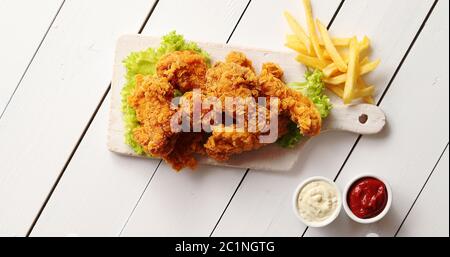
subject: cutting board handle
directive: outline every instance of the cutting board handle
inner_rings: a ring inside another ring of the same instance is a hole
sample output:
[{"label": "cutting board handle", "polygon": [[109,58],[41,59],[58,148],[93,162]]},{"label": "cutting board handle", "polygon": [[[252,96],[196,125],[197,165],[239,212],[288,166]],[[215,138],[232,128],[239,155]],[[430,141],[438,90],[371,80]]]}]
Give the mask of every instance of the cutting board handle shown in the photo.
[{"label": "cutting board handle", "polygon": [[373,134],[377,133],[382,130],[386,122],[385,114],[378,106],[369,104],[359,104],[355,105],[348,105],[334,106],[328,118],[326,118],[323,125],[322,132],[330,131],[334,130],[347,131],[359,134]]}]

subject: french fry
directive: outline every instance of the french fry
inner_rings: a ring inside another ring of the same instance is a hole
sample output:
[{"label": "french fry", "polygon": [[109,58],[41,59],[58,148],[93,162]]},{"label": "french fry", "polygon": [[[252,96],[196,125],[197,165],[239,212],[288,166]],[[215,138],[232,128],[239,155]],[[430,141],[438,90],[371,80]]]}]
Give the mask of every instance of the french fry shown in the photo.
[{"label": "french fry", "polygon": [[329,54],[326,49],[325,49],[322,54],[323,54],[323,57],[324,59],[332,61],[332,60]]},{"label": "french fry", "polygon": [[[359,71],[359,76],[361,76],[368,73],[369,72],[374,70],[379,65],[380,61],[378,58],[377,60],[370,62],[360,66]],[[344,74],[339,75],[334,77],[326,78],[323,81],[329,84],[338,85],[344,83],[347,79],[348,75],[344,73]]]},{"label": "french fry", "polygon": [[368,63],[369,62],[369,58],[367,56],[365,57],[361,60],[359,65],[362,66]]},{"label": "french fry", "polygon": [[354,91],[357,85],[357,80],[359,73],[359,46],[355,36],[351,41],[350,44],[349,57],[347,77],[346,78],[343,97],[344,104],[350,104],[353,99],[354,95]]},{"label": "french fry", "polygon": [[286,36],[286,41],[288,42],[299,43],[303,44],[303,43],[295,34],[291,34]]},{"label": "french fry", "polygon": [[346,83],[345,82],[347,78],[347,74],[343,74],[333,77],[329,78],[325,78],[324,81],[326,83],[332,85],[338,85],[344,83]]},{"label": "french fry", "polygon": [[309,34],[311,41],[313,47],[317,57],[321,60],[323,60],[322,51],[322,50],[319,43],[318,37],[316,31],[315,25],[312,13],[312,9],[310,0],[303,0],[303,6],[304,4],[306,18]]},{"label": "french fry", "polygon": [[355,36],[350,38],[332,38],[327,29],[318,19],[314,19],[310,0],[302,0],[304,7],[308,32],[307,34],[302,27],[287,10],[284,14],[290,27],[294,33],[287,36],[285,45],[298,53],[296,60],[308,67],[321,70],[324,75],[323,81],[325,82],[326,88],[335,94],[343,100],[344,104],[348,104],[357,99],[374,105],[375,101],[373,97],[375,91],[375,87],[371,85],[367,85],[361,76],[370,72],[377,68],[381,60],[370,61],[367,54],[371,44],[369,37],[365,36],[359,42]]},{"label": "french fry", "polygon": [[306,66],[313,68],[319,69],[321,70],[327,66],[330,63],[319,59],[315,57],[310,56],[299,53],[295,59]]},{"label": "french fry", "polygon": [[[337,48],[336,46],[337,51],[344,61],[346,64],[348,61],[348,54],[345,50],[347,49],[341,47]],[[330,55],[326,49],[324,49],[323,53],[324,59],[333,61]]]},{"label": "french fry", "polygon": [[334,63],[332,63],[330,64],[323,69],[322,71],[325,77],[328,78],[332,76],[333,75],[334,75],[339,72],[337,65]]},{"label": "french fry", "polygon": [[[364,102],[371,104],[375,103],[374,102],[372,96],[372,95],[374,91],[374,86],[370,86],[363,89],[359,89],[354,92],[354,97],[355,99],[360,98],[362,98]],[[326,87],[340,98],[343,98],[345,84],[335,85],[331,85],[327,84]]]},{"label": "french fry", "polygon": [[369,62],[365,64],[360,67],[360,75],[363,75],[376,69],[380,63],[381,62],[380,59],[376,59],[375,61]]},{"label": "french fry", "polygon": [[301,53],[307,55],[307,51],[306,47],[301,44],[293,44],[289,42],[288,42],[284,44],[286,45],[285,46],[299,53]]},{"label": "french fry", "polygon": [[375,102],[372,96],[366,96],[368,97],[364,97],[363,100],[365,103],[371,104],[375,104]]},{"label": "french fry", "polygon": [[367,50],[369,49],[370,45],[370,39],[366,36],[364,36],[363,40],[358,43],[359,45],[360,56],[361,55]]},{"label": "french fry", "polygon": [[[366,52],[370,46],[370,42],[368,38],[366,36],[364,40],[358,43],[360,47],[360,57],[364,56]],[[338,52],[346,64],[347,62],[348,64],[348,53],[344,51],[346,49],[338,49],[337,48]],[[323,56],[325,60],[332,60],[330,55],[329,54],[325,49],[323,52]]]},{"label": "french fry", "polygon": [[[374,89],[373,89],[370,95],[364,96],[362,97],[364,102],[371,104],[374,104],[375,102],[373,98]],[[357,82],[360,89],[369,88],[367,87],[371,87],[375,88],[372,86],[368,86],[362,78],[360,77]]]},{"label": "french fry", "polygon": [[286,39],[287,39],[285,46],[295,51],[303,54],[308,55],[308,51],[306,47],[303,44],[295,35],[290,35],[294,37],[290,37],[289,35]]},{"label": "french fry", "polygon": [[[348,53],[344,51],[342,51],[346,49],[340,50],[339,48],[338,51],[339,54],[347,65],[348,61]],[[328,60],[333,61],[330,55],[326,49],[323,52],[323,56],[325,60]]]},{"label": "french fry", "polygon": [[374,86],[369,86],[364,88],[358,89],[356,90],[354,96],[356,98],[363,98],[368,96],[372,96],[374,92],[375,88]]},{"label": "french fry", "polygon": [[[332,42],[335,47],[347,47],[349,45],[351,38],[331,38]],[[324,43],[322,39],[320,37],[319,40],[319,44],[322,46],[324,46]]]},{"label": "french fry", "polygon": [[317,25],[319,29],[319,31],[324,42],[325,47],[328,53],[333,61],[341,72],[346,72],[347,70],[347,66],[346,64],[340,55],[335,46],[334,46],[326,28],[318,19],[317,21]]},{"label": "french fry", "polygon": [[326,85],[327,88],[339,97],[342,98],[343,98],[344,90],[340,87],[336,85]]},{"label": "french fry", "polygon": [[311,42],[307,35],[301,26],[289,12],[285,11],[284,14],[285,17],[291,29],[294,33],[303,43],[306,47],[308,51],[309,54],[312,54],[312,49]]}]

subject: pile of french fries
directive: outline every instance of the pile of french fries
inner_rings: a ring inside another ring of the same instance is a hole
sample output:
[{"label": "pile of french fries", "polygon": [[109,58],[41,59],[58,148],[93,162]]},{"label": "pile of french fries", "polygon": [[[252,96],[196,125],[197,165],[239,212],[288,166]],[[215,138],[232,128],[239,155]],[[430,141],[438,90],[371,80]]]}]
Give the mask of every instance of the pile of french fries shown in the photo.
[{"label": "pile of french fries", "polygon": [[376,69],[381,60],[369,61],[368,57],[370,45],[370,39],[366,36],[359,42],[355,36],[348,38],[332,38],[329,34],[327,28],[317,19],[314,21],[310,0],[302,0],[305,11],[308,34],[289,12],[285,11],[284,15],[293,33],[287,36],[285,45],[298,53],[296,60],[308,67],[321,70],[324,75],[324,81],[327,88],[341,98],[345,104],[349,104],[358,99],[362,99],[363,102],[374,104],[373,94],[375,89],[374,86],[366,84],[362,76]]}]

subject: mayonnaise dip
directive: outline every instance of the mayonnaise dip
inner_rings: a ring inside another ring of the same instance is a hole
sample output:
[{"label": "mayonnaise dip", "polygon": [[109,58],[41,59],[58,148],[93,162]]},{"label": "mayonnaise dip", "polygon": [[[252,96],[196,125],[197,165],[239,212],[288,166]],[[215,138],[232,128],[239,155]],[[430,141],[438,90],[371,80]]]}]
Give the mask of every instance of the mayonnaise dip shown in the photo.
[{"label": "mayonnaise dip", "polygon": [[304,185],[298,195],[297,204],[297,208],[300,215],[305,221],[312,223],[318,223],[326,220],[333,215],[338,207],[339,202],[337,189],[333,185],[326,181],[322,180],[314,180]]}]

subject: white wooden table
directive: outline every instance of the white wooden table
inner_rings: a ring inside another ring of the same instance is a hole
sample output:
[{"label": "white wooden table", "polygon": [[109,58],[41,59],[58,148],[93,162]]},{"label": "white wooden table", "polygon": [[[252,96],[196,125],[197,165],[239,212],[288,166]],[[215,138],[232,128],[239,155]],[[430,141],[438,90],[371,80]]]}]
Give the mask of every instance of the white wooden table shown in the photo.
[{"label": "white wooden table", "polygon": [[[387,114],[388,126],[380,135],[359,137],[348,133],[330,133],[311,140],[305,148],[295,169],[287,173],[202,166],[196,172],[186,171],[177,174],[158,160],[146,160],[122,157],[107,151],[106,144],[110,83],[115,42],[121,34],[138,33],[160,36],[174,29],[190,40],[234,43],[262,48],[288,51],[282,44],[288,29],[281,12],[288,8],[299,18],[303,13],[300,0],[159,0],[110,1],[104,0],[0,0],[0,78],[0,236],[64,236],[68,235],[91,236],[363,236],[373,233],[382,236],[449,236],[449,11],[449,2],[444,0],[312,0],[315,15],[325,22],[329,22],[332,33],[339,35],[367,35],[373,40],[373,55],[382,59],[381,65],[369,79],[377,86],[377,101]],[[394,196],[392,209],[381,222],[370,225],[359,225],[351,221],[343,212],[332,225],[319,229],[307,228],[296,219],[291,209],[291,198],[294,188],[307,177],[320,175],[335,179],[341,188],[353,177],[362,172],[383,175],[391,184]]]}]

